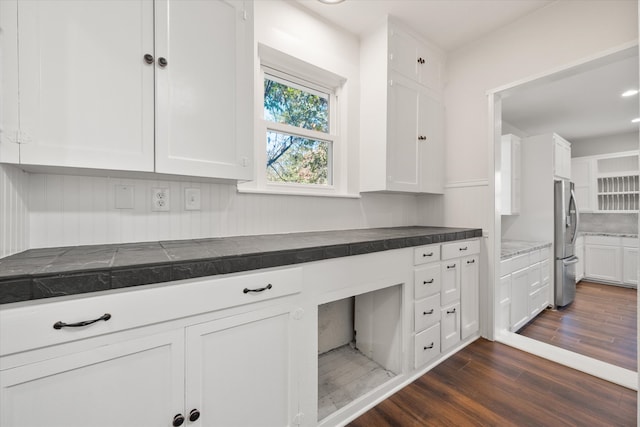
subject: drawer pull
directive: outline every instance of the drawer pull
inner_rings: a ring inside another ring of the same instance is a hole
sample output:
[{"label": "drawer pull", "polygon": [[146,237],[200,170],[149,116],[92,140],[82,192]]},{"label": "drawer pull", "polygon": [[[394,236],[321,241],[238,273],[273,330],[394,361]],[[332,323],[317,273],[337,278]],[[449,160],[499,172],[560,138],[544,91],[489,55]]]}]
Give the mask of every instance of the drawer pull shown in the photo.
[{"label": "drawer pull", "polygon": [[272,289],[273,286],[270,284],[269,283],[266,287],[254,289],[245,288],[242,292],[246,294],[251,292],[254,293],[258,293],[262,292],[266,290]]},{"label": "drawer pull", "polygon": [[468,259],[467,264],[471,264],[475,263],[475,259],[471,259],[473,260],[469,260]]},{"label": "drawer pull", "polygon": [[58,330],[63,328],[64,327],[81,327],[89,325],[97,322],[102,320],[107,321],[112,317],[109,313],[105,313],[104,315],[98,318],[93,320],[83,321],[75,323],[68,324],[61,321],[56,322],[53,326],[53,328]]},{"label": "drawer pull", "polygon": [[431,310],[423,312],[423,315],[429,315],[434,313],[434,309],[431,309]]},{"label": "drawer pull", "polygon": [[434,343],[433,341],[430,345],[426,346],[423,347],[423,350],[433,349],[434,347]]},{"label": "drawer pull", "polygon": [[175,427],[180,427],[184,423],[185,419],[183,415],[181,414],[176,414],[173,419],[172,426]]},{"label": "drawer pull", "polygon": [[456,308],[452,308],[454,309],[448,310],[446,312],[447,314],[451,314],[456,313]]},{"label": "drawer pull", "polygon": [[433,278],[427,281],[423,281],[423,284],[431,284],[435,281],[434,280]]},{"label": "drawer pull", "polygon": [[447,265],[447,269],[455,268],[456,266],[455,262],[454,264],[450,265]]},{"label": "drawer pull", "polygon": [[423,253],[423,255],[421,256],[426,257],[430,257],[434,255],[434,253],[432,252],[428,253]]},{"label": "drawer pull", "polygon": [[464,247],[460,247],[459,250],[461,251],[465,251],[469,248],[466,246]]}]

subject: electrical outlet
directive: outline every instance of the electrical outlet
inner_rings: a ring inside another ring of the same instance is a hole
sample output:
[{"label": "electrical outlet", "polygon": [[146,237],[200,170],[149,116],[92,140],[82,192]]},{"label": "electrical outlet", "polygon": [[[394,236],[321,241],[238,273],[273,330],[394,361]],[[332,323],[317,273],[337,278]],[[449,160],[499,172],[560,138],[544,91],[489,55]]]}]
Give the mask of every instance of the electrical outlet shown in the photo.
[{"label": "electrical outlet", "polygon": [[170,211],[170,193],[168,188],[152,188],[151,193],[152,200],[151,210],[159,212],[166,211]]}]

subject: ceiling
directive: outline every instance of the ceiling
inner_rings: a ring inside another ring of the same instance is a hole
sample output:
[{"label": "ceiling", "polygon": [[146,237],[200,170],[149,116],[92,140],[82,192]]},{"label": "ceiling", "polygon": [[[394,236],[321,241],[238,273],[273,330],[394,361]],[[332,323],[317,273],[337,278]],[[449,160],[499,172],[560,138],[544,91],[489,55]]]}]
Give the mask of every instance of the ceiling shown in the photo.
[{"label": "ceiling", "polygon": [[638,89],[638,58],[637,51],[634,55],[571,76],[518,91],[502,101],[502,120],[528,135],[534,135],[554,132],[573,143],[583,139],[638,131],[638,124],[631,123],[632,119],[639,117],[638,95],[624,98],[620,95],[628,89]]},{"label": "ceiling", "polygon": [[519,18],[553,2],[553,0],[347,0],[338,4],[324,4],[316,0],[297,0],[298,3],[331,22],[355,35],[359,35],[383,23],[387,15],[393,16],[414,31],[446,51],[454,50]]}]

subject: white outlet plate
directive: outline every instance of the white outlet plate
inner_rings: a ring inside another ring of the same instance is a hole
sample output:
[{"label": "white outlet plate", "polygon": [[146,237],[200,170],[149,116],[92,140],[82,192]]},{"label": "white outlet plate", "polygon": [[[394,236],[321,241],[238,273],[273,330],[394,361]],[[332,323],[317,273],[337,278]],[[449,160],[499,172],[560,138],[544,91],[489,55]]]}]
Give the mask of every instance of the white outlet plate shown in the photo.
[{"label": "white outlet plate", "polygon": [[199,188],[185,188],[185,210],[201,210],[201,192]]},{"label": "white outlet plate", "polygon": [[168,188],[152,188],[151,193],[151,210],[158,212],[168,212],[170,209],[170,193]]}]

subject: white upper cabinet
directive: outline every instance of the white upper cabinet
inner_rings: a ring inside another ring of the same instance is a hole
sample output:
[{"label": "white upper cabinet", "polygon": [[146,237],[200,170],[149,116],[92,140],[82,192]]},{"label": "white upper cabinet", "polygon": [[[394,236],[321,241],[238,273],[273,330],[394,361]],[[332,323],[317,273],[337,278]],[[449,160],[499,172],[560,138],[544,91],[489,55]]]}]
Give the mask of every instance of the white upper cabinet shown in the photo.
[{"label": "white upper cabinet", "polygon": [[103,1],[81,2],[74,0],[50,1],[22,0],[17,4],[19,77],[19,132],[20,162],[24,164],[148,171],[153,171],[153,88],[154,70],[142,60],[145,53],[153,53],[153,3],[146,1]]},{"label": "white upper cabinet", "polygon": [[392,70],[418,83],[436,90],[440,90],[442,85],[441,76],[441,60],[434,54],[432,54],[426,46],[418,40],[395,26],[389,29],[389,65]]},{"label": "white upper cabinet", "polygon": [[557,178],[571,179],[571,144],[557,134],[553,134],[554,148],[554,177]]},{"label": "white upper cabinet", "polygon": [[[252,109],[252,50],[253,32],[251,3],[227,1],[164,0],[92,1],[61,0],[53,2],[33,0],[2,2],[3,27],[8,12],[17,18],[17,38],[12,33],[3,38],[3,49],[20,61],[15,73],[11,68],[2,83],[11,95],[14,87],[19,87],[19,100],[4,107],[9,131],[2,144],[19,146],[19,159],[7,149],[2,148],[0,161],[19,162],[23,164],[166,173],[229,179],[246,179],[251,177],[251,137]],[[19,128],[11,125],[17,109]]]},{"label": "white upper cabinet", "polygon": [[[253,111],[252,106],[253,70],[252,66],[253,26],[250,12],[242,2],[212,0],[206,1],[156,0],[155,16],[156,26],[156,172],[233,179],[251,179],[253,173],[252,160]],[[167,60],[167,66],[159,65],[160,57]]]},{"label": "white upper cabinet", "polygon": [[521,142],[520,138],[512,134],[502,135],[501,166],[502,202],[501,215],[512,215],[520,213],[521,161]]},{"label": "white upper cabinet", "polygon": [[361,93],[361,160],[360,165],[361,191],[379,191],[425,193],[444,193],[444,109],[442,101],[442,87],[440,72],[442,55],[401,30],[392,22],[364,37],[361,44],[361,86],[368,88]]},{"label": "white upper cabinet", "polygon": [[593,193],[594,186],[593,182],[594,177],[593,172],[593,160],[590,158],[572,158],[571,161],[571,180],[574,182],[577,207],[580,212],[592,212],[594,209],[594,191]]}]

